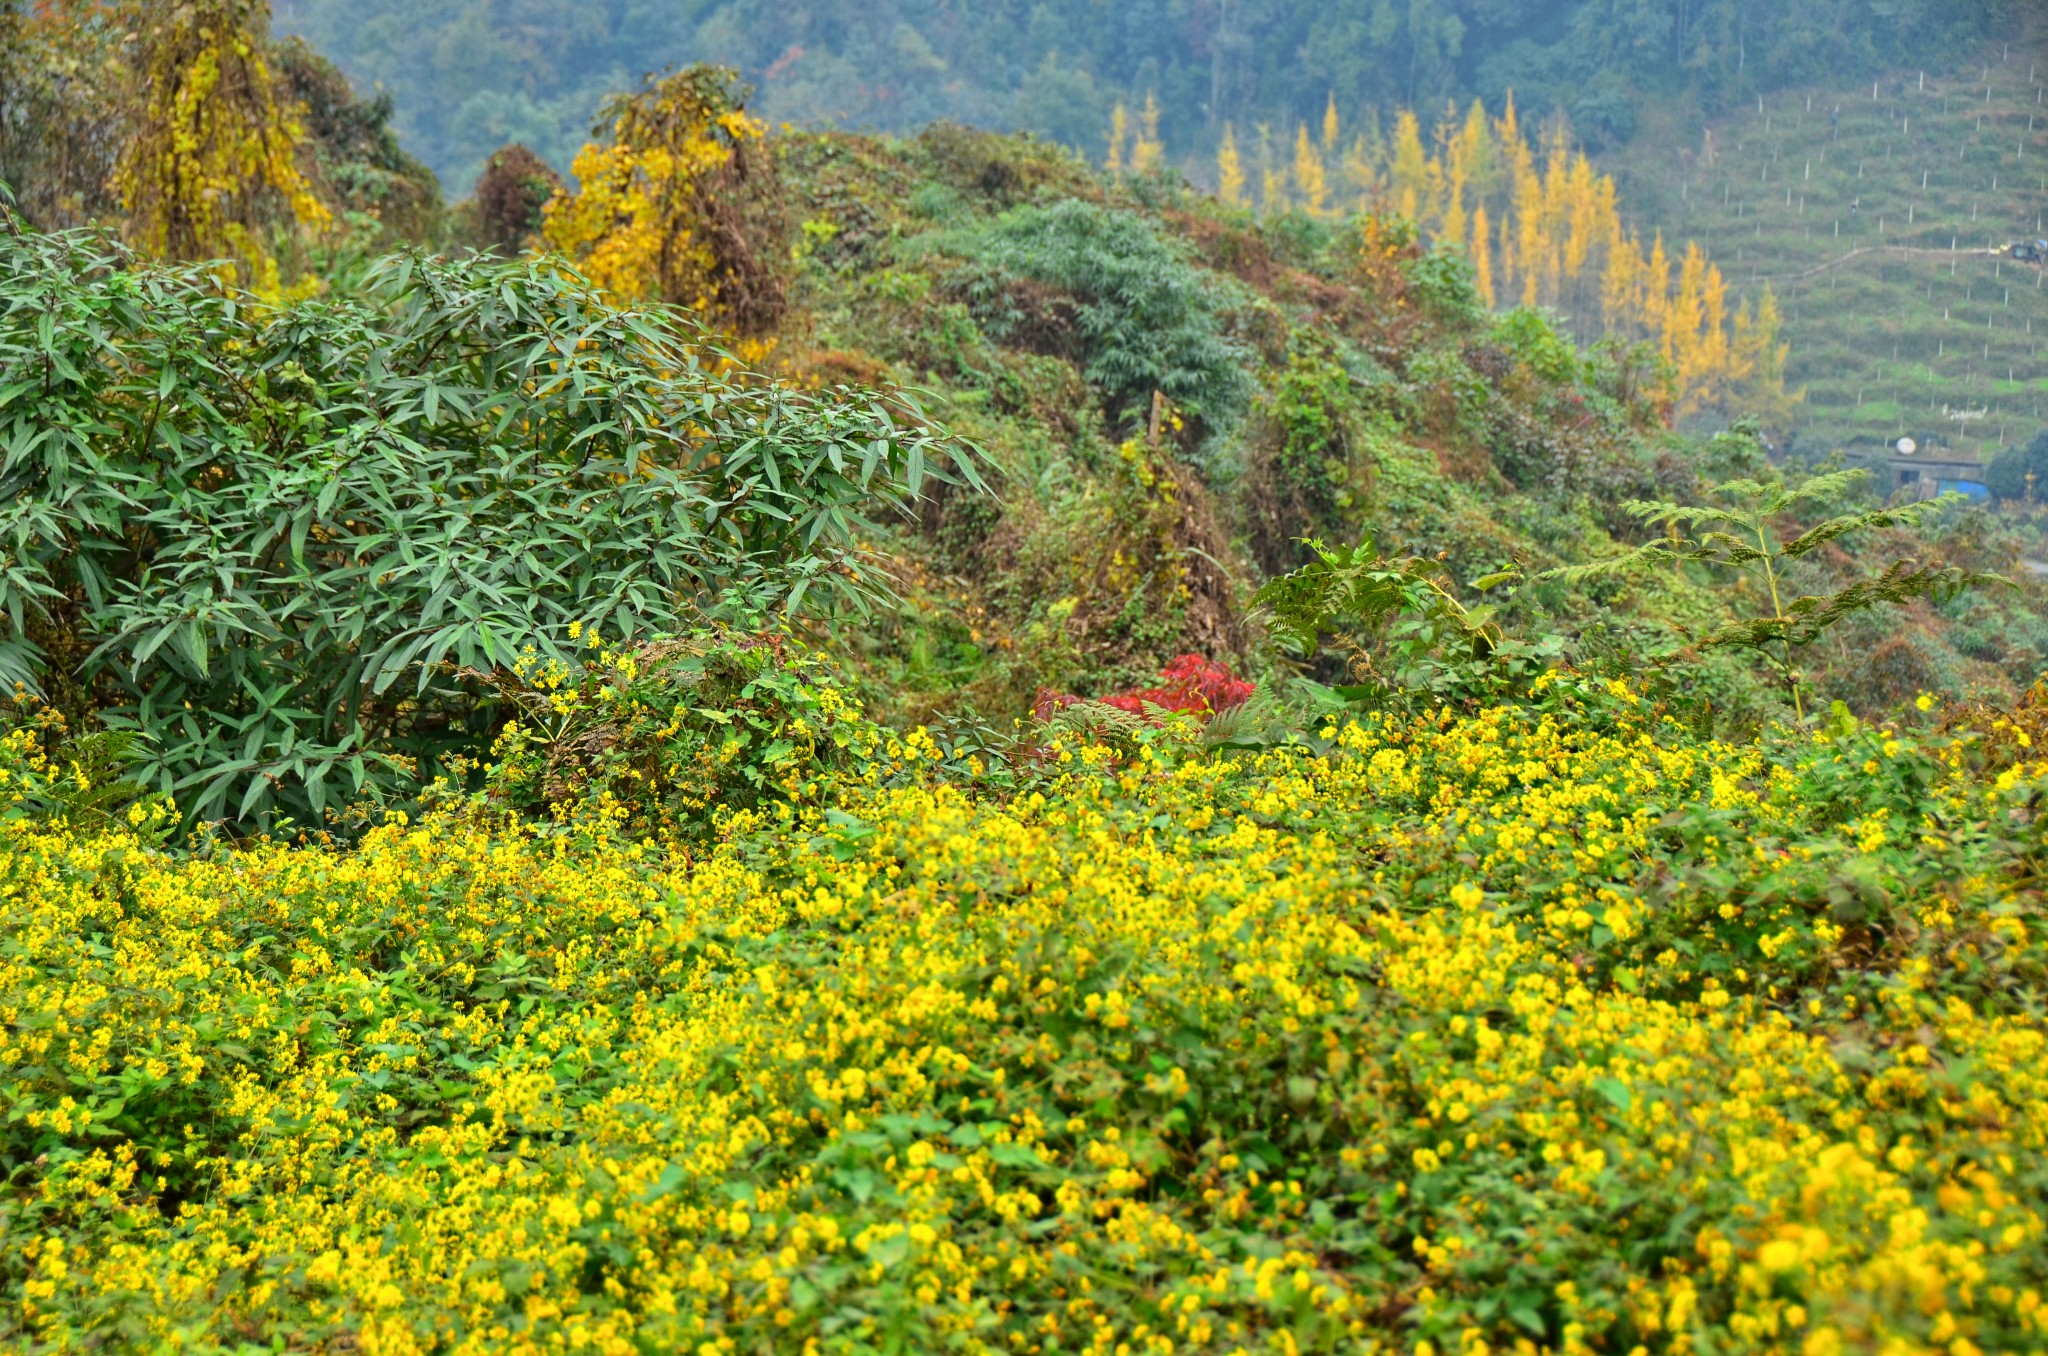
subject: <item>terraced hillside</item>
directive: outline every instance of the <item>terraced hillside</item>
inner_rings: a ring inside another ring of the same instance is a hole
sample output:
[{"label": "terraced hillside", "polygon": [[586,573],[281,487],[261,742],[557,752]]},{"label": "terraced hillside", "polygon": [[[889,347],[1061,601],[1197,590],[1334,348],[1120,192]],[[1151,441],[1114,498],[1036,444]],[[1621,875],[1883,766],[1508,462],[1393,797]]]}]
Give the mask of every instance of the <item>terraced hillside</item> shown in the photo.
[{"label": "terraced hillside", "polygon": [[1872,452],[1906,434],[1972,456],[2024,438],[2048,420],[2048,271],[1995,253],[2048,229],[2048,29],[2038,25],[1965,71],[1899,72],[1858,90],[1817,88],[1765,97],[1734,116],[1707,122],[1681,109],[1652,110],[1643,134],[1611,160],[1633,219],[1674,239],[1697,239],[1727,274],[1732,290],[1752,294],[1768,279],[1787,312],[1791,384],[1808,390],[1790,428],[1799,449],[1819,453],[1838,447]]}]

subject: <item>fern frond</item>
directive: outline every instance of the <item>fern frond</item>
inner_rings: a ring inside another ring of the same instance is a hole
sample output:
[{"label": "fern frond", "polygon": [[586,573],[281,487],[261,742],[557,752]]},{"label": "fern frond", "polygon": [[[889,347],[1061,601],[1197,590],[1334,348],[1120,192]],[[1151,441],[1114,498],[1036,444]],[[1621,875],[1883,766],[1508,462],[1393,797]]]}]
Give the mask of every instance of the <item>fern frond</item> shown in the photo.
[{"label": "fern frond", "polygon": [[1696,549],[1694,558],[1725,566],[1738,567],[1765,557],[1765,553],[1751,541],[1730,533],[1717,531],[1703,534],[1699,541],[1693,544]]},{"label": "fern frond", "polygon": [[1621,505],[1624,513],[1641,521],[1652,523],[1667,523],[1692,528],[1704,523],[1735,520],[1730,510],[1704,506],[1686,506],[1668,502],[1631,500]]},{"label": "fern frond", "polygon": [[1728,623],[1701,637],[1697,642],[1702,648],[1734,648],[1763,649],[1784,639],[1790,629],[1790,621],[1771,618],[1755,618]]},{"label": "fern frond", "polygon": [[1853,584],[1829,596],[1799,598],[1786,609],[1795,623],[1789,634],[1794,644],[1808,644],[1834,623],[1851,614],[1886,604],[1902,604],[1922,598],[1938,605],[1951,600],[1971,587],[1990,585],[2010,586],[2010,582],[1999,576],[1940,565],[1919,565],[1909,560],[1899,560],[1890,565],[1881,575]]},{"label": "fern frond", "polygon": [[1149,726],[1145,717],[1105,703],[1092,700],[1080,700],[1061,707],[1045,722],[1049,730],[1095,739],[1129,739]]},{"label": "fern frond", "polygon": [[1829,541],[1859,530],[1892,526],[1915,527],[1927,518],[1965,500],[1961,494],[1949,492],[1930,500],[1855,514],[1842,515],[1814,527],[1784,547],[1782,554],[1790,558],[1801,557]]},{"label": "fern frond", "polygon": [[1261,687],[1251,698],[1237,706],[1217,712],[1210,717],[1203,731],[1203,743],[1210,747],[1264,747],[1280,742],[1285,737],[1283,704],[1269,688]]},{"label": "fern frond", "polygon": [[1787,605],[1783,618],[1757,618],[1726,624],[1701,641],[1704,646],[1761,649],[1781,641],[1795,647],[1813,643],[1831,626],[1850,615],[1887,604],[1900,605],[1922,598],[1939,604],[1950,600],[1969,588],[1990,585],[2011,586],[2003,577],[1947,566],[1896,561],[1880,575],[1857,582],[1833,594],[1801,597]]},{"label": "fern frond", "polygon": [[1653,542],[1635,548],[1622,554],[1580,564],[1560,567],[1539,573],[1535,578],[1540,581],[1555,581],[1574,585],[1601,579],[1622,577],[1645,566],[1699,558],[1697,551],[1682,548],[1674,550],[1668,543]]},{"label": "fern frond", "polygon": [[1768,501],[1781,487],[1744,477],[1730,480],[1711,487],[1709,492],[1718,496],[1737,498],[1752,501]]},{"label": "fern frond", "polygon": [[1786,488],[1772,498],[1772,507],[1768,510],[1773,513],[1807,504],[1823,504],[1833,502],[1867,478],[1867,472],[1858,467],[1823,474],[1809,479],[1797,486]]}]

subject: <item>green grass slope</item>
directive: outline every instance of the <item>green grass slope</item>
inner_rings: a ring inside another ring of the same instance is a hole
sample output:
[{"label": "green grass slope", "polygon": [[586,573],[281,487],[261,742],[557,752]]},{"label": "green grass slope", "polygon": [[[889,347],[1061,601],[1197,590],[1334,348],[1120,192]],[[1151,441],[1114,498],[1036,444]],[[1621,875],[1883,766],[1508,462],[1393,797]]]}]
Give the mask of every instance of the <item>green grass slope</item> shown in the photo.
[{"label": "green grass slope", "polygon": [[1808,393],[1789,430],[1806,451],[1875,451],[1902,436],[1945,442],[1961,455],[1983,455],[2029,436],[2048,419],[2048,271],[1992,252],[2048,232],[2048,46],[2038,23],[1962,69],[1897,72],[1857,88],[1817,87],[1770,95],[1711,123],[1682,108],[1646,111],[1642,133],[1608,163],[1621,180],[1626,214],[1646,232],[1660,228],[1669,241],[1697,240],[1723,269],[1733,295],[1754,297],[1766,282],[1777,290],[1786,313],[1790,383]]}]

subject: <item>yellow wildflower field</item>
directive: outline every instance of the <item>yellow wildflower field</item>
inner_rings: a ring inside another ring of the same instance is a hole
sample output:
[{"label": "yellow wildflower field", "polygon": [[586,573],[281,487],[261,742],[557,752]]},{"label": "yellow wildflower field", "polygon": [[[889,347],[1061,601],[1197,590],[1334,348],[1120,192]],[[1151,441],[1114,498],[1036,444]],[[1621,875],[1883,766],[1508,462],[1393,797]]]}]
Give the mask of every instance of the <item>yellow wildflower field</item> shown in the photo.
[{"label": "yellow wildflower field", "polygon": [[353,848],[276,844],[172,858],[142,834],[23,816],[0,827],[6,922],[0,972],[5,1341],[18,1350],[476,1352],[932,1352],[1990,1352],[2048,1348],[2048,1034],[2039,1011],[2044,939],[2032,765],[1992,768],[1971,740],[1882,728],[1721,745],[1648,714],[1622,689],[1548,712],[1335,721],[1301,746],[1228,752],[1161,738],[1129,749],[1054,744],[1023,783],[1001,788],[943,770],[930,740],[897,741],[834,805],[775,803],[729,815],[710,849],[628,838],[602,813],[531,825],[471,802],[377,828]]}]

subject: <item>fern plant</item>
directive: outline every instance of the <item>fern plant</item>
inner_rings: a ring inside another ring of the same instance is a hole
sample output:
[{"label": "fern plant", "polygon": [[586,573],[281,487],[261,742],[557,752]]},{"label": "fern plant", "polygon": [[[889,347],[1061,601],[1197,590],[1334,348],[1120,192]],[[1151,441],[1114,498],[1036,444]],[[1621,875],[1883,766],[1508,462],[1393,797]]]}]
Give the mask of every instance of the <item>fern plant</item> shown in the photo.
[{"label": "fern plant", "polygon": [[[1345,699],[1377,705],[1400,705],[1458,700],[1497,687],[1548,661],[1553,647],[1509,641],[1495,621],[1492,604],[1464,605],[1452,590],[1440,562],[1418,557],[1385,557],[1369,536],[1352,548],[1333,548],[1314,538],[1304,543],[1316,558],[1302,568],[1267,583],[1255,596],[1260,615],[1284,647],[1313,658],[1330,640],[1344,659],[1354,682],[1335,689]],[[1497,574],[1474,582],[1486,589],[1510,576]]]},{"label": "fern plant", "polygon": [[1770,614],[1736,619],[1697,639],[1703,646],[1749,649],[1777,673],[1800,721],[1806,714],[1799,654],[1846,617],[1881,606],[1905,604],[1919,598],[1941,603],[1974,585],[2006,583],[2000,577],[1941,564],[1896,558],[1882,570],[1829,593],[1788,597],[1788,569],[1824,545],[1854,533],[1889,527],[1912,528],[1965,499],[1951,492],[1930,500],[1836,514],[1787,538],[1778,525],[1802,512],[1836,505],[1866,474],[1856,469],[1824,473],[1795,484],[1740,478],[1715,486],[1710,492],[1720,503],[1702,506],[1641,500],[1626,502],[1622,511],[1647,525],[1663,525],[1668,535],[1613,557],[1544,572],[1536,578],[1578,584],[1625,575],[1655,564],[1699,564],[1723,570],[1742,570],[1761,577],[1771,608]]}]

